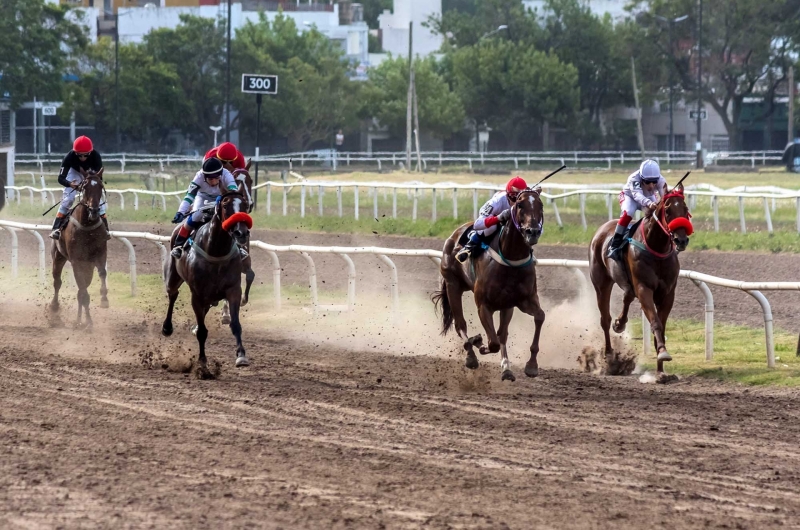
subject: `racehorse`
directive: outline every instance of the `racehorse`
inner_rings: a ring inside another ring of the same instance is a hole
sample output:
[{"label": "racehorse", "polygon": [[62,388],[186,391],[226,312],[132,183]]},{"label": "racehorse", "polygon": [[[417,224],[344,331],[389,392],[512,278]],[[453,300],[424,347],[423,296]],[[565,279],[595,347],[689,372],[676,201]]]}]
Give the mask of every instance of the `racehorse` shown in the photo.
[{"label": "racehorse", "polygon": [[51,242],[52,269],[54,294],[49,310],[54,314],[59,311],[58,295],[62,284],[61,276],[64,265],[68,260],[72,265],[74,278],[78,287],[78,315],[76,325],[81,326],[82,311],[85,310],[86,320],[86,328],[92,328],[92,322],[89,307],[90,298],[88,288],[92,281],[94,269],[97,268],[101,283],[101,308],[109,307],[107,296],[108,291],[106,283],[107,233],[100,216],[104,193],[104,187],[102,176],[104,168],[96,172],[80,169],[83,179],[77,189],[81,197],[69,216],[69,220],[59,239]]},{"label": "racehorse", "polygon": [[[545,316],[538,299],[535,265],[532,249],[543,232],[543,204],[540,197],[541,188],[523,190],[511,210],[510,222],[506,223],[487,251],[461,264],[455,258],[461,240],[471,227],[471,222],[461,226],[445,241],[440,269],[442,277],[441,287],[432,297],[435,307],[441,306],[442,318],[442,336],[450,330],[454,321],[457,334],[465,340],[463,347],[467,353],[465,366],[475,370],[479,365],[473,347],[477,346],[481,354],[501,352],[501,380],[515,380],[507,354],[506,346],[509,325],[515,307],[534,317],[535,329],[533,341],[530,347],[531,356],[525,367],[525,374],[530,377],[538,376],[539,337]],[[488,339],[488,348],[482,344],[481,334],[469,338],[462,305],[462,293],[472,290],[480,319]],[[495,331],[493,314],[500,311],[500,327]]]},{"label": "racehorse", "polygon": [[[253,160],[249,160],[245,168],[234,170],[232,174],[237,182],[244,184],[244,189],[249,206],[247,212],[248,214],[252,212],[254,205],[252,198],[252,193],[253,181],[249,173],[249,171]],[[249,255],[250,249],[250,237],[248,232],[246,240],[243,246],[248,253],[248,257],[242,261],[246,282],[244,294],[242,300],[242,307],[248,303],[250,289],[255,277],[255,273],[252,269],[252,261]],[[227,301],[224,301],[222,310],[221,323],[226,326],[231,323],[230,312]]]},{"label": "racehorse", "polygon": [[663,374],[663,362],[672,360],[665,345],[664,330],[673,305],[680,268],[678,253],[686,249],[693,230],[689,210],[685,202],[683,185],[679,185],[659,200],[656,209],[638,224],[633,226],[633,232],[628,249],[619,263],[607,256],[607,248],[615,229],[616,221],[609,221],[599,228],[592,239],[589,250],[590,276],[596,292],[598,307],[601,314],[601,324],[605,337],[605,355],[608,360],[613,358],[609,329],[611,323],[610,306],[610,296],[615,282],[624,292],[622,311],[614,322],[613,328],[616,333],[622,333],[626,326],[630,304],[637,297],[651,326],[657,353],[657,372]]},{"label": "racehorse", "polygon": [[[162,327],[162,334],[169,337],[173,332],[172,316],[175,302],[182,284],[187,282],[192,294],[191,303],[195,314],[197,326],[196,337],[199,344],[199,372],[202,377],[209,377],[205,348],[208,331],[204,323],[208,309],[222,300],[226,300],[230,308],[230,328],[237,341],[235,366],[242,367],[250,364],[242,344],[239,311],[242,299],[241,278],[243,267],[238,247],[246,243],[253,221],[247,212],[249,206],[244,183],[240,182],[237,191],[230,191],[218,198],[211,220],[196,231],[190,249],[179,259],[171,259],[165,265],[164,281],[169,303],[167,314]],[[172,235],[173,243],[180,227],[176,227]]]}]

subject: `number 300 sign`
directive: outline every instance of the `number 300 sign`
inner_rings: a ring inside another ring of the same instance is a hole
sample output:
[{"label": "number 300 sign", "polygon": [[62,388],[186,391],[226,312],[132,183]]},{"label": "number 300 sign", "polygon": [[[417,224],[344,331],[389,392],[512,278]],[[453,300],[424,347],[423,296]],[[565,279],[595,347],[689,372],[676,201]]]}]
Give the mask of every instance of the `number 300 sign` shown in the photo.
[{"label": "number 300 sign", "polygon": [[274,75],[244,74],[242,76],[242,86],[241,91],[244,93],[267,94],[277,94],[278,82],[278,77]]}]

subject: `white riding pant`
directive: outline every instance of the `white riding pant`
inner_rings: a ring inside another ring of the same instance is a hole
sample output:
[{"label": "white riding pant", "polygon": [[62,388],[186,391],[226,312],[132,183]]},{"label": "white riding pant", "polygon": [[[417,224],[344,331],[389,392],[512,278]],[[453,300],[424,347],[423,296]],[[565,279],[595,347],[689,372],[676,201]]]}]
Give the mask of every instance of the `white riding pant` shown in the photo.
[{"label": "white riding pant", "polygon": [[[61,203],[58,212],[64,215],[68,214],[71,208],[78,190],[71,187],[67,187],[63,190]],[[83,181],[82,175],[78,172],[71,168],[66,178],[70,183],[75,182],[79,183]],[[100,208],[100,215],[106,215],[106,205],[104,200]]]},{"label": "white riding pant", "polygon": [[485,237],[488,237],[495,233],[498,229],[499,224],[497,224],[482,230],[477,230],[476,232],[481,235]]},{"label": "white riding pant", "polygon": [[[627,195],[622,191],[619,196],[619,201],[621,208],[621,213],[626,212],[633,219],[636,211],[644,210],[642,209],[644,208],[631,197]],[[657,202],[657,199],[655,195],[648,197],[651,201]]]},{"label": "white riding pant", "polygon": [[217,197],[199,192],[196,196],[191,209],[193,212],[190,217],[193,225],[199,226],[203,223],[203,219],[205,211],[200,209],[209,205],[205,203],[209,200],[209,204],[213,204],[216,200]]}]

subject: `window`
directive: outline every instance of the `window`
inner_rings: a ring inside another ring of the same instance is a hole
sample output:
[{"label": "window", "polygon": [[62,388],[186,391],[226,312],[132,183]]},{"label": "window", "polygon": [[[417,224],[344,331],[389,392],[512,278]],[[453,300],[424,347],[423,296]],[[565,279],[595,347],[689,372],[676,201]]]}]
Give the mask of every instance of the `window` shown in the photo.
[{"label": "window", "polygon": [[715,135],[711,137],[711,146],[710,150],[715,152],[720,151],[729,151],[729,140],[728,136],[720,135]]},{"label": "window", "polygon": [[0,110],[0,144],[7,144],[11,143],[11,111],[7,110]]}]

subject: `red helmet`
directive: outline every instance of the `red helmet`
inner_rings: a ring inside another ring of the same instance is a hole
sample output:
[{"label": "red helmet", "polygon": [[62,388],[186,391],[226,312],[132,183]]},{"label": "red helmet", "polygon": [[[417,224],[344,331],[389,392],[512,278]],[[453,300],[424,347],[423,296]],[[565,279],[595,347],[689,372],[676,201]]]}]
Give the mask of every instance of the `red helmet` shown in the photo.
[{"label": "red helmet", "polygon": [[520,192],[526,189],[527,187],[525,180],[518,176],[516,176],[510,180],[507,184],[506,189],[507,194],[511,195],[515,195]]},{"label": "red helmet", "polygon": [[73,151],[77,153],[89,153],[93,151],[93,144],[91,139],[86,136],[81,136],[76,138],[73,144]]},{"label": "red helmet", "polygon": [[224,142],[217,147],[217,152],[216,157],[221,160],[225,162],[232,162],[237,159],[238,154],[238,150],[236,146],[232,143],[228,142]]}]

